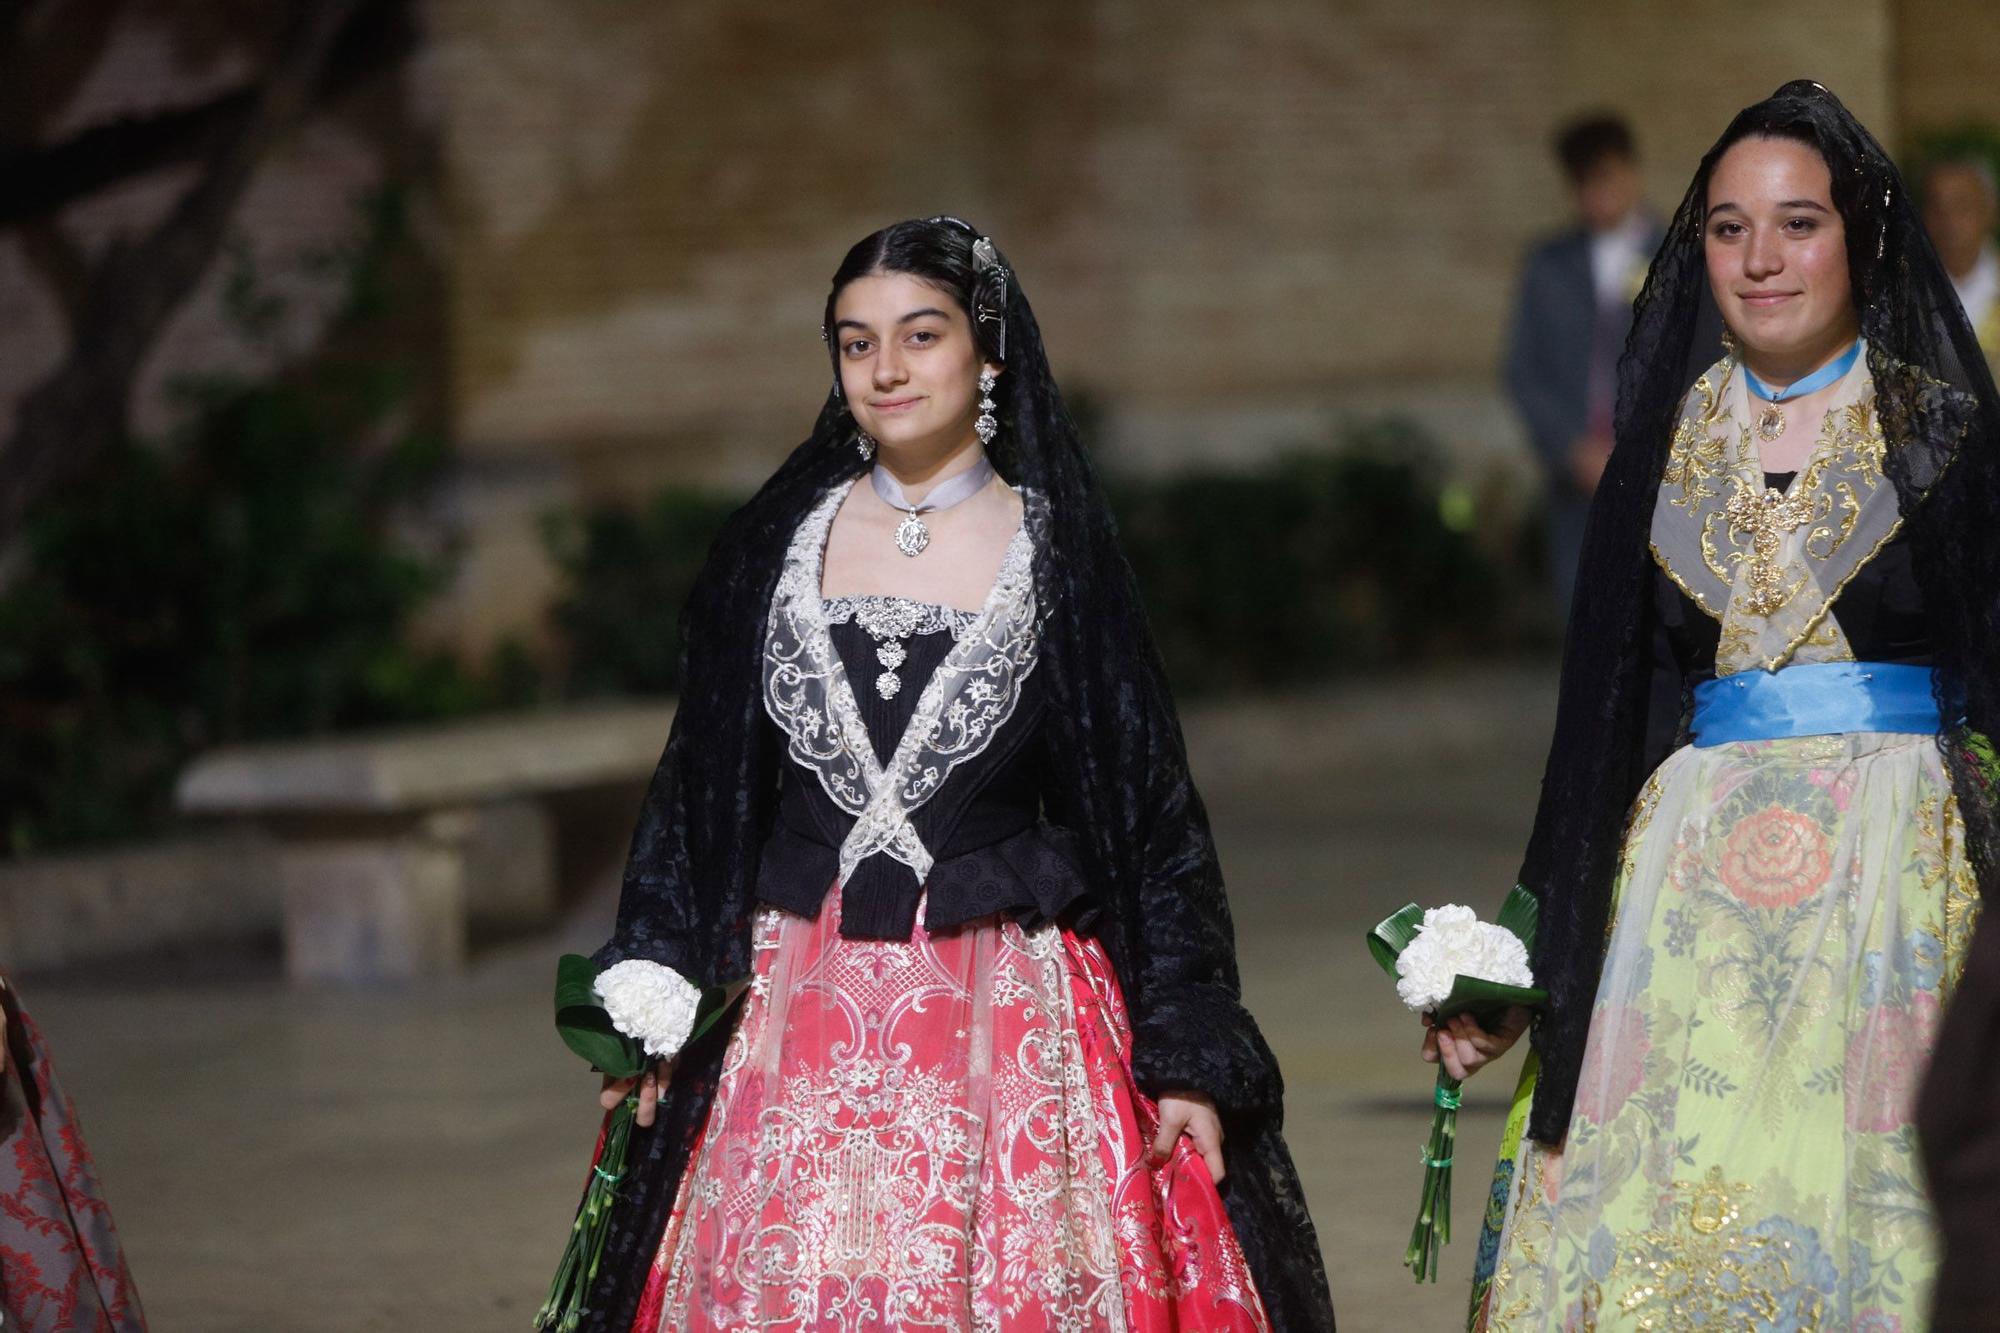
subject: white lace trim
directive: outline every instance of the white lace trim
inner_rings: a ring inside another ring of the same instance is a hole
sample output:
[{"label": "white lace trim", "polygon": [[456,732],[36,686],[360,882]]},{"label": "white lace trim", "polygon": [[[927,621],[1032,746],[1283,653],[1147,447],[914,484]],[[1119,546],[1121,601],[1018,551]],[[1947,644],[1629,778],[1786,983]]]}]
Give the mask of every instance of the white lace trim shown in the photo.
[{"label": "white lace trim", "polygon": [[859,594],[825,599],[822,604],[826,621],[829,625],[856,622],[875,639],[900,639],[949,631],[955,640],[963,640],[978,622],[981,613],[889,595]]},{"label": "white lace trim", "polygon": [[765,655],[766,709],[788,737],[789,756],[815,773],[830,799],[857,819],[840,850],[839,876],[844,882],[867,856],[886,852],[925,879],[934,859],[912,827],[910,815],[938,790],[953,769],[981,753],[1012,714],[1037,659],[1039,637],[1032,569],[1036,535],[1045,518],[1045,502],[1034,492],[1022,491],[1024,515],[982,609],[926,684],[896,750],[885,767],[878,761],[845,671],[828,633],[829,605],[819,597],[826,540],[835,515],[853,483],[831,489],[798,525],[772,601]]},{"label": "white lace trim", "polygon": [[646,960],[632,959],[615,964],[600,973],[594,986],[614,1026],[622,1033],[640,1042],[649,1055],[670,1059],[678,1055],[692,1031],[703,991],[669,966]]}]

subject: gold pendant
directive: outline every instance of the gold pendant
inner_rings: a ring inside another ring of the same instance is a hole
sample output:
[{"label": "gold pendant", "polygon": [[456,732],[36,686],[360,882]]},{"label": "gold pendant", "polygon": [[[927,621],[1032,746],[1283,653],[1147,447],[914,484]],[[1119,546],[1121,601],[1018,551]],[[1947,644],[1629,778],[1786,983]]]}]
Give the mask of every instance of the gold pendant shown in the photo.
[{"label": "gold pendant", "polygon": [[1782,436],[1786,427],[1786,418],[1780,406],[1775,402],[1769,402],[1757,418],[1756,427],[1760,440],[1766,443],[1774,442]]}]

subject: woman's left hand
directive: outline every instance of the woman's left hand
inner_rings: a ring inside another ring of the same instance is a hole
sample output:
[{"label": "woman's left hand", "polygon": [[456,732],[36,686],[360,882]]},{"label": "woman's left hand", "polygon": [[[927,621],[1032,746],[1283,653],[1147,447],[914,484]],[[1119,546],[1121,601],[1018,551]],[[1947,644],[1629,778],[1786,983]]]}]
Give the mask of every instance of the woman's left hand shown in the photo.
[{"label": "woman's left hand", "polygon": [[1223,1136],[1219,1115],[1212,1099],[1197,1091],[1164,1093],[1158,1100],[1159,1129],[1152,1146],[1152,1154],[1156,1163],[1163,1163],[1170,1157],[1176,1140],[1184,1133],[1191,1139],[1196,1150],[1206,1163],[1213,1181],[1218,1184],[1224,1179],[1225,1171],[1222,1149]]}]

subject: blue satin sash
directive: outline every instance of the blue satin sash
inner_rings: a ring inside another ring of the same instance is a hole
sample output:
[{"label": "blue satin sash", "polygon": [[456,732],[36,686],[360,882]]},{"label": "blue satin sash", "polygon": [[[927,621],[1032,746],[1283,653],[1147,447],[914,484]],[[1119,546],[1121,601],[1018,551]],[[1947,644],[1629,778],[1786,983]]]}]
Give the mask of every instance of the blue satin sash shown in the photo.
[{"label": "blue satin sash", "polygon": [[1860,732],[1933,734],[1940,729],[1940,716],[1933,692],[1933,670],[1924,666],[1860,662],[1797,664],[1772,672],[1753,670],[1702,682],[1694,690],[1693,744],[1704,747],[1734,742]]}]

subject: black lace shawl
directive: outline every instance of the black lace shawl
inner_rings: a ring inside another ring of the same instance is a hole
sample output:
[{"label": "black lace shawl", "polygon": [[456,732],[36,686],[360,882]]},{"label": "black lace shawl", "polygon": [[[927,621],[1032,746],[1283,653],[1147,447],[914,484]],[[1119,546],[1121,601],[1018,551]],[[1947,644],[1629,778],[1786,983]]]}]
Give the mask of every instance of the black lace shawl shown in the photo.
[{"label": "black lace shawl", "polygon": [[[1273,1054],[1240,999],[1231,921],[1205,810],[1190,777],[1180,726],[1138,595],[1091,465],[1054,384],[1032,312],[1016,281],[1006,295],[1005,363],[994,463],[1009,481],[1047,496],[1050,522],[1035,562],[1051,755],[1058,759],[1044,800],[1048,818],[1072,832],[1101,910],[1093,926],[1115,965],[1132,1019],[1134,1075],[1147,1090],[1198,1089],[1212,1097],[1224,1113],[1227,1209],[1276,1328],[1286,1333],[1332,1329],[1333,1315],[1317,1241],[1281,1130],[1282,1082]],[[770,823],[781,754],[763,711],[760,685],[765,619],[791,533],[822,491],[861,472],[850,416],[832,395],[812,435],[721,532],[682,618],[686,660],[680,709],[635,830],[613,939],[597,956],[602,964],[636,957],[664,963],[705,985],[747,976],[758,851]],[[719,1033],[682,1054],[660,1122],[637,1139],[586,1329],[626,1333],[692,1143],[704,1125],[722,1053]]]},{"label": "black lace shawl", "polygon": [[1843,219],[1853,286],[1888,450],[1884,468],[1896,489],[1931,626],[1943,731],[1939,739],[1966,824],[1973,863],[1983,891],[2000,874],[1994,800],[1979,778],[1969,736],[2000,726],[2000,545],[1992,525],[2000,513],[2000,404],[1977,342],[1896,169],[1882,148],[1829,91],[1799,80],[1740,113],[1701,162],[1638,298],[1632,332],[1620,366],[1616,446],[1591,509],[1564,656],[1557,721],[1532,834],[1519,879],[1542,901],[1534,965],[1551,998],[1533,1033],[1542,1064],[1528,1132],[1542,1144],[1560,1143],[1568,1127],[1606,938],[1612,885],[1628,809],[1643,784],[1649,646],[1654,620],[1649,529],[1679,403],[1709,359],[1696,334],[1707,283],[1703,244],[1707,181],[1724,150],[1745,136],[1791,137],[1814,145],[1831,168],[1833,199]]}]

